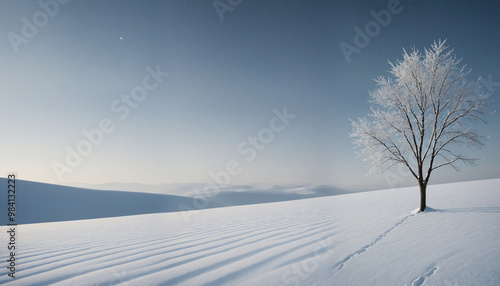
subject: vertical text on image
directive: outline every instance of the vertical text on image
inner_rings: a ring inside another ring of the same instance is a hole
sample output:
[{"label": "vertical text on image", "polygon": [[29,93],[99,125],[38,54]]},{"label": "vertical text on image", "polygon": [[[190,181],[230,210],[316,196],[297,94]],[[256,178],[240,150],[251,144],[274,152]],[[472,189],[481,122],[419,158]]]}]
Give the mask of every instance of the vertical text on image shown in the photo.
[{"label": "vertical text on image", "polygon": [[17,226],[16,221],[16,174],[8,174],[7,200],[8,206],[8,211],[7,215],[8,219],[7,228],[8,228],[7,233],[8,238],[7,241],[8,256],[10,258],[6,260],[8,264],[6,268],[10,271],[7,275],[12,278],[17,278],[15,277],[16,269],[16,229]]}]

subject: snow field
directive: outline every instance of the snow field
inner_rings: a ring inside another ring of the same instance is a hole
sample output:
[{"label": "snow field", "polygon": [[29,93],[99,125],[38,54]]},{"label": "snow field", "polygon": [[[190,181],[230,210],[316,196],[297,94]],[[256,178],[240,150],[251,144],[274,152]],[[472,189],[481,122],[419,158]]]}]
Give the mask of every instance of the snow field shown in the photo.
[{"label": "snow field", "polygon": [[[181,213],[162,213],[88,220],[23,225],[18,226],[18,270],[16,279],[8,278],[5,267],[0,270],[0,283],[9,282],[13,285],[264,285],[498,285],[500,280],[500,193],[498,180],[494,180],[430,186],[428,192],[428,204],[435,210],[420,214],[410,214],[418,205],[418,188],[378,191],[291,201],[202,210],[190,216],[190,223],[185,222]],[[2,252],[2,260],[8,256]]]}]

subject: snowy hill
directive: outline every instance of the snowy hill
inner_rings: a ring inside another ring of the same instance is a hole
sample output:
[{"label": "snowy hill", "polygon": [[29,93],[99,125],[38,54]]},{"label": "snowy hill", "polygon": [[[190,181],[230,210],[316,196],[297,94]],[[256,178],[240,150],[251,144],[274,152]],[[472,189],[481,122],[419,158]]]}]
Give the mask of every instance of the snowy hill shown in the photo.
[{"label": "snowy hill", "polygon": [[[326,185],[224,185],[219,187],[217,196],[211,197],[211,201],[220,204],[228,206],[273,202],[309,198],[345,194],[357,192],[361,190],[344,189]],[[168,184],[152,185],[133,183],[104,183],[106,184],[88,185],[74,184],[77,186],[91,189],[125,191],[172,195],[186,197],[195,197],[208,185],[199,183],[185,184]]]},{"label": "snowy hill", "polygon": [[[178,211],[178,204],[192,204],[192,198],[178,196],[133,192],[102,191],[48,184],[36,182],[17,180],[17,192],[16,196],[17,206],[16,223],[21,224],[64,221],[123,216],[153,213]],[[7,196],[3,194],[0,198],[0,205],[7,206]],[[210,202],[207,208],[223,206],[214,202]],[[0,185],[7,186],[6,178],[0,178]],[[7,225],[7,215],[1,219],[1,225]]]},{"label": "snowy hill", "polygon": [[[0,283],[9,282],[13,285],[210,285],[500,285],[500,179],[432,186],[428,187],[428,204],[434,210],[418,214],[411,213],[418,205],[418,188],[406,188],[261,204],[208,209],[184,213],[174,212],[85,220],[22,225],[18,227],[18,270],[16,279],[9,278],[5,267],[0,268]],[[5,249],[1,257],[2,262],[8,258]]]},{"label": "snowy hill", "polygon": [[[17,203],[18,213],[16,217],[16,223],[21,224],[77,220],[123,216],[164,212],[178,212],[180,204],[192,209],[202,209],[219,207],[263,203],[292,200],[349,193],[351,192],[328,186],[250,186],[246,185],[226,186],[221,188],[216,196],[212,196],[206,206],[198,207],[193,203],[193,199],[203,188],[205,184],[186,184],[164,185],[155,186],[138,184],[102,184],[94,187],[99,189],[91,189],[48,184],[36,182],[17,180]],[[7,196],[0,196],[0,205],[7,206]],[[7,225],[7,215],[0,220],[0,225]],[[0,178],[0,185],[7,186],[6,178]],[[4,210],[3,206],[0,210]]]}]

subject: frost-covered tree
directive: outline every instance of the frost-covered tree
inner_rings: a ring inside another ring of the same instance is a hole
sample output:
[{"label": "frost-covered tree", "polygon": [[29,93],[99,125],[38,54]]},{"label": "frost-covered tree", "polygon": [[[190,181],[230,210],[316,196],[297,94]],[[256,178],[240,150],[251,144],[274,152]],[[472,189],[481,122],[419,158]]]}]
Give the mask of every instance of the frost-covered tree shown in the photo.
[{"label": "frost-covered tree", "polygon": [[444,41],[439,40],[431,45],[423,54],[414,48],[409,53],[404,50],[403,59],[390,64],[390,78],[380,77],[376,79],[377,89],[369,93],[371,103],[378,104],[378,108],[371,107],[370,119],[361,118],[356,121],[351,121],[353,129],[351,134],[359,156],[368,163],[371,172],[383,172],[398,164],[403,164],[416,179],[420,188],[420,213],[426,209],[426,188],[432,172],[441,167],[450,166],[458,171],[459,162],[474,166],[478,159],[464,155],[455,149],[459,145],[480,148],[486,138],[470,127],[470,123],[476,121],[484,122],[490,95],[481,91],[478,81],[467,81],[470,71],[460,64],[461,60],[452,55],[453,50],[448,49]]}]

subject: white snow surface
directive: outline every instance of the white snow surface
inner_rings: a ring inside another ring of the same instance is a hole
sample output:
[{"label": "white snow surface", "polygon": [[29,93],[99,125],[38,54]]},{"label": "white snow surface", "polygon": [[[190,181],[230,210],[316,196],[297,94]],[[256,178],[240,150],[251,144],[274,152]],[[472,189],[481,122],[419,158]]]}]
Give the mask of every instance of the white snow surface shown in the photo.
[{"label": "white snow surface", "polygon": [[[365,285],[500,285],[500,179],[428,186],[428,212],[412,213],[419,203],[418,189],[414,187],[259,204],[216,208],[181,213],[177,212],[147,214],[82,220],[18,225],[16,257],[16,279],[8,278],[6,266],[0,268],[0,284],[7,283],[16,285]],[[2,226],[1,247],[6,248],[6,226]],[[4,248],[1,258],[4,266],[8,255]]]}]

